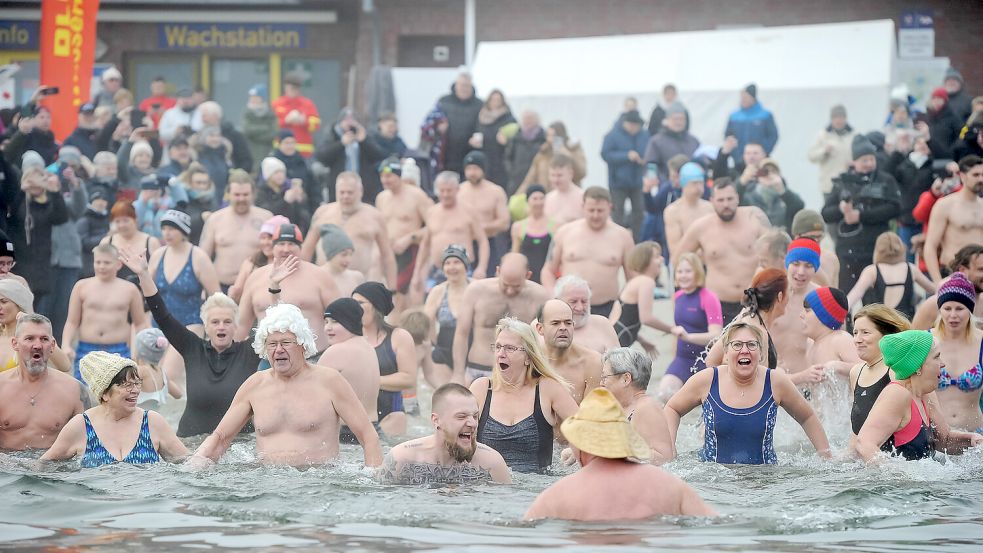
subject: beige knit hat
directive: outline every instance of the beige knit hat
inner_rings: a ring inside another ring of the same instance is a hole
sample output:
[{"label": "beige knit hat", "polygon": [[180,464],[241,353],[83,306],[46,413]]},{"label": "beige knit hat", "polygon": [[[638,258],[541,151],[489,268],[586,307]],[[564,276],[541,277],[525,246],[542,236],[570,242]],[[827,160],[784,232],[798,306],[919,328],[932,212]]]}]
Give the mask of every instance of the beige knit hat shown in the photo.
[{"label": "beige knit hat", "polygon": [[112,354],[102,351],[95,351],[85,355],[80,361],[79,365],[81,376],[95,397],[99,399],[109,387],[111,382],[116,375],[127,367],[136,367],[135,362],[118,354]]}]

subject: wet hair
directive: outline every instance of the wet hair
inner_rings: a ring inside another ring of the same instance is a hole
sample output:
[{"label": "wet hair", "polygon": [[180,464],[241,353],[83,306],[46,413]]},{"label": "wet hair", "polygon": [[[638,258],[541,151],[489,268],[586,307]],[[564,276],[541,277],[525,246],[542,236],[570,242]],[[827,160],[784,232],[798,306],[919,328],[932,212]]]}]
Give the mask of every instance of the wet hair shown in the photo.
[{"label": "wet hair", "polygon": [[765,336],[761,329],[748,323],[742,322],[736,322],[729,325],[720,338],[720,342],[726,352],[726,347],[731,341],[731,337],[740,330],[748,330],[753,333],[760,346],[764,344],[765,340]]},{"label": "wet hair", "polygon": [[[526,371],[526,379],[537,380],[541,378],[547,378],[556,381],[568,390],[572,389],[570,384],[549,365],[547,357],[539,340],[538,335],[529,324],[512,317],[501,318],[496,326],[495,339],[504,331],[511,332],[519,337],[529,361]],[[500,369],[497,363],[493,363],[491,378],[492,390],[499,390],[503,382]]]},{"label": "wet hair", "polygon": [[317,353],[314,333],[300,309],[294,305],[281,303],[270,307],[266,310],[266,314],[260,322],[255,332],[255,338],[253,342],[253,348],[256,354],[262,359],[268,359],[266,347],[266,340],[271,332],[289,332],[294,334],[297,342],[304,347],[305,357],[309,358]]},{"label": "wet hair", "polygon": [[786,271],[773,268],[769,268],[758,272],[752,280],[751,287],[745,290],[742,305],[752,314],[760,317],[760,313],[771,311],[777,303],[779,294],[787,294],[788,280]]},{"label": "wet hair", "polygon": [[474,397],[471,391],[466,387],[460,384],[454,383],[447,383],[437,388],[434,392],[431,399],[432,407],[431,411],[435,413],[440,409],[445,398],[452,395],[459,395],[465,397]]},{"label": "wet hair", "polygon": [[128,217],[136,220],[137,216],[134,208],[132,202],[125,200],[119,200],[111,207],[109,220],[112,221],[120,217]]},{"label": "wet hair", "polygon": [[646,354],[638,350],[628,347],[611,348],[602,356],[602,363],[608,363],[613,374],[630,374],[632,378],[631,384],[635,389],[645,391],[648,387],[652,370],[652,359]]},{"label": "wet hair", "polygon": [[983,158],[975,155],[967,155],[959,160],[959,168],[960,172],[964,173],[968,173],[973,167],[983,164]]},{"label": "wet hair", "polygon": [[729,187],[736,187],[734,181],[728,177],[724,176],[720,176],[722,177],[715,178],[713,184],[713,191],[721,190],[725,189]]},{"label": "wet hair", "polygon": [[876,240],[873,258],[874,263],[881,263],[894,264],[904,262],[906,258],[906,250],[904,245],[899,236],[895,232],[887,231],[879,235]]},{"label": "wet hair", "polygon": [[969,244],[958,250],[950,264],[950,268],[952,272],[960,272],[962,267],[970,267],[974,258],[979,255],[983,255],[983,245],[977,244]]},{"label": "wet hair", "polygon": [[627,267],[631,270],[638,273],[644,272],[655,258],[662,255],[662,248],[657,242],[651,241],[646,241],[635,245],[630,251],[627,257],[626,262]]},{"label": "wet hair", "polygon": [[49,335],[52,335],[52,325],[50,320],[43,315],[36,313],[29,314],[25,313],[24,315],[17,319],[15,330],[15,336],[19,336],[23,327],[28,324],[38,324],[47,326]]},{"label": "wet hair", "polygon": [[554,298],[560,298],[565,290],[570,287],[587,289],[588,299],[589,300],[592,294],[589,283],[584,279],[576,275],[566,275],[557,280],[554,286],[553,294]]},{"label": "wet hair", "polygon": [[221,292],[216,292],[207,298],[200,307],[200,317],[203,323],[207,323],[208,315],[209,311],[214,308],[222,308],[231,309],[233,321],[237,320],[238,314],[238,306],[235,301],[225,294]]},{"label": "wet hair", "polygon": [[569,168],[573,171],[574,165],[573,160],[568,156],[564,154],[555,154],[550,161],[549,166],[552,169],[565,168]]},{"label": "wet hair", "polygon": [[415,345],[420,345],[430,337],[433,327],[433,321],[419,308],[413,308],[405,311],[400,318],[399,327],[404,329],[410,334],[414,341]]},{"label": "wet hair", "polygon": [[107,243],[103,244],[99,244],[92,249],[93,256],[94,255],[102,254],[111,256],[114,260],[119,258],[119,251],[114,245]]},{"label": "wet hair", "polygon": [[612,203],[610,192],[605,188],[598,186],[591,186],[584,191],[583,198],[584,201],[593,200],[605,201],[609,203]]},{"label": "wet hair", "polygon": [[895,309],[891,308],[879,303],[872,303],[862,307],[853,317],[854,325],[860,318],[867,318],[883,336],[897,333],[911,329],[910,321],[900,312]]},{"label": "wet hair", "polygon": [[705,286],[706,271],[702,261],[699,256],[692,252],[687,252],[680,255],[675,265],[675,271],[684,262],[688,263],[691,267],[694,273],[695,280],[695,284],[697,288]]},{"label": "wet hair", "polygon": [[667,161],[667,165],[669,172],[673,172],[678,173],[682,167],[684,165],[690,161],[689,157],[683,154],[676,154]]}]

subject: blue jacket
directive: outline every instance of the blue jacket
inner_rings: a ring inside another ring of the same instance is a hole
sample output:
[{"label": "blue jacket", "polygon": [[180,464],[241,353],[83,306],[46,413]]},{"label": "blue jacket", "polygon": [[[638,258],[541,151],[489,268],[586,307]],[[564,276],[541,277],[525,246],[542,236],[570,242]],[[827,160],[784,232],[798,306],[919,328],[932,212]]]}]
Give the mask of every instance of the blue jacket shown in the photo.
[{"label": "blue jacket", "polygon": [[730,115],[724,136],[734,135],[737,139],[739,144],[732,154],[735,159],[741,159],[744,146],[749,142],[756,142],[762,144],[767,154],[770,155],[778,139],[778,131],[772,113],[762,107],[759,101],[749,108],[737,110]]},{"label": "blue jacket", "polygon": [[640,157],[644,155],[650,136],[644,128],[634,135],[630,135],[622,126],[618,125],[605,136],[602,147],[601,155],[608,165],[608,183],[610,189],[640,189],[646,169],[645,165],[633,162],[628,159],[628,152],[632,150],[638,153]]}]

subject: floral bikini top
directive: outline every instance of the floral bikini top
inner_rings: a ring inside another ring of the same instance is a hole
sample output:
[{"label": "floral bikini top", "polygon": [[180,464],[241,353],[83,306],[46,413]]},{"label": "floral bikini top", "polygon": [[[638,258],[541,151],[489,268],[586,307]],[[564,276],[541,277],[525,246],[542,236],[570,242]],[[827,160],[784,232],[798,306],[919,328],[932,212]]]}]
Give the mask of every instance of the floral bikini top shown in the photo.
[{"label": "floral bikini top", "polygon": [[955,386],[960,390],[964,392],[972,392],[983,387],[983,344],[981,344],[980,356],[977,364],[963,373],[957,378],[952,378],[946,369],[942,368],[940,374],[938,388],[940,390],[944,390],[950,386]]}]

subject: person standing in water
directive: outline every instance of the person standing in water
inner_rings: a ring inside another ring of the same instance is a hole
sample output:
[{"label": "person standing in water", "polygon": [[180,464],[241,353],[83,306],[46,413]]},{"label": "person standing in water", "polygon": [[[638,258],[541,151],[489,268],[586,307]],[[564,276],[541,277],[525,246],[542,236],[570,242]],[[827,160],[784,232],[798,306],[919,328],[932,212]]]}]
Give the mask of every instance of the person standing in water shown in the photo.
[{"label": "person standing in water", "polygon": [[524,254],[529,261],[529,268],[532,273],[530,278],[533,282],[541,283],[541,271],[546,262],[552,243],[552,238],[556,231],[557,223],[544,212],[546,192],[544,186],[537,184],[533,184],[528,187],[526,191],[528,210],[528,217],[513,223],[511,228],[512,252]]},{"label": "person standing in water", "polygon": [[976,303],[976,293],[973,284],[967,279],[965,274],[956,272],[941,284],[937,296],[937,303],[939,307],[939,319],[932,332],[941,353],[944,364],[938,384],[938,398],[948,417],[948,425],[962,430],[983,431],[983,414],[980,407],[983,384],[983,331],[973,324],[972,316]]}]

